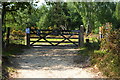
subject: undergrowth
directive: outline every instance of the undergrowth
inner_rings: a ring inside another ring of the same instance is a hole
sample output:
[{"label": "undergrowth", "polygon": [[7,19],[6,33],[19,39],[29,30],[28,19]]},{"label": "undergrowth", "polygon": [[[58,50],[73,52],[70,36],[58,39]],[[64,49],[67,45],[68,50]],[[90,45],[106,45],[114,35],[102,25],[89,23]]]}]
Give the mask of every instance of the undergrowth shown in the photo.
[{"label": "undergrowth", "polygon": [[86,43],[85,43],[83,48],[81,48],[80,52],[79,50],[79,55],[82,55],[91,57],[90,62],[91,60],[91,66],[95,66],[96,65],[99,69],[102,73],[103,72],[104,75],[108,77],[115,78],[120,78],[120,70],[119,72],[120,68],[120,54],[116,53],[116,54],[111,51],[111,52],[107,50],[104,49],[104,50],[101,49],[101,45],[99,41],[95,42],[97,41],[92,41],[94,42]]},{"label": "undergrowth", "polygon": [[118,55],[116,55],[112,53],[107,53],[109,52],[99,50],[95,50],[92,54],[91,52],[91,64],[93,65],[97,65],[97,66],[103,73],[105,75],[108,77],[112,77],[115,78],[113,77],[117,78],[120,77],[120,70],[119,72],[120,68],[120,62],[119,64],[120,60],[119,58],[120,56]]}]

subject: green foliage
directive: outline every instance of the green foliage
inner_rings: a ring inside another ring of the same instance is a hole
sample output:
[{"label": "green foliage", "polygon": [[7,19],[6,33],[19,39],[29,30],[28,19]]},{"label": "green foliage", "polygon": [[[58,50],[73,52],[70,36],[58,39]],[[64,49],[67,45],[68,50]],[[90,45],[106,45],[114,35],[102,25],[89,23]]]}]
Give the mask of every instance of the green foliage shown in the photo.
[{"label": "green foliage", "polygon": [[[38,22],[36,22],[37,26],[38,26],[43,29],[43,28],[45,29],[49,27],[61,29],[63,27],[59,27],[62,25],[66,28],[64,29],[79,29],[79,27],[82,23],[80,14],[79,16],[78,13],[73,6],[73,4],[71,3],[58,2],[48,3],[47,1],[47,6],[44,5],[39,8],[39,11],[44,12],[42,14],[42,16],[40,12],[39,13],[41,16],[42,17],[40,17]],[[56,26],[56,28],[54,27]]]},{"label": "green foliage", "polygon": [[120,62],[119,64],[120,60],[120,57],[119,59],[120,55],[112,54],[114,53],[109,53],[105,51],[97,50],[95,50],[94,53],[91,54],[91,64],[93,65],[97,65],[97,66],[103,73],[105,75],[108,77],[120,77],[120,71],[119,73],[120,66]]},{"label": "green foliage", "polygon": [[10,41],[10,43],[21,44],[25,44],[25,42],[23,41],[25,41],[24,37],[25,39],[25,33],[20,30],[11,30]]},{"label": "green foliage", "polygon": [[74,6],[74,4],[72,3],[67,3],[68,5],[68,16],[67,20],[68,24],[67,22],[68,25],[66,25],[70,28],[69,29],[73,30],[77,29],[78,30],[81,24],[82,26],[83,24],[82,19],[80,14],[79,16],[79,14]]},{"label": "green foliage", "polygon": [[[48,16],[48,8],[44,5],[37,9],[37,12],[35,12],[35,14],[32,14],[37,17],[35,19],[37,19],[36,22],[33,22],[34,24],[36,24],[36,27],[39,27],[40,29],[46,29],[49,26],[49,23],[48,20],[49,20],[47,16]],[[35,15],[35,14],[37,14]],[[36,15],[37,15],[37,16]],[[31,20],[32,21],[32,20]]]},{"label": "green foliage", "polygon": [[[100,46],[99,40],[97,43],[96,40],[95,39],[91,39],[91,40],[95,40],[95,41],[89,43],[85,43],[85,46],[82,48],[81,49],[79,52],[79,55],[83,55],[84,59],[87,55],[88,56],[90,57],[91,65],[92,66],[98,65],[97,66],[103,74],[107,76],[108,77],[116,78],[120,77],[120,71],[119,73],[120,67],[120,62],[119,64],[120,60],[120,55],[117,51],[119,50],[120,52],[119,48],[114,48],[113,46],[113,49],[107,49],[110,50],[109,52],[105,50],[100,50],[101,44]],[[113,40],[112,38],[113,43],[110,44],[116,43],[118,43],[116,42],[120,40]],[[108,45],[107,43],[104,43],[103,46],[107,44]],[[114,32],[113,30],[112,33],[114,35]],[[117,31],[115,31],[116,35],[117,33]],[[115,36],[113,36],[115,37],[111,36],[116,39]],[[108,47],[105,47],[106,50]],[[109,38],[110,40],[108,41],[111,41],[111,39]],[[118,32],[120,32],[119,30]]]},{"label": "green foliage", "polygon": [[117,20],[120,20],[120,9],[119,11],[120,7],[120,3],[117,3],[116,8],[115,17],[116,15]]},{"label": "green foliage", "polygon": [[[13,15],[13,16],[16,15],[16,11],[20,9],[23,10],[27,8],[29,8],[29,12],[31,8],[31,4],[27,2],[2,2],[3,7],[2,8],[2,23],[5,27],[6,25],[6,14],[9,13]],[[14,21],[16,20],[14,19],[13,19]]]},{"label": "green foliage", "polygon": [[115,24],[116,22],[115,27],[115,28],[119,28],[120,26],[120,3],[119,1],[116,5],[115,18],[116,18],[115,22],[116,20]]},{"label": "green foliage", "polygon": [[80,56],[81,54],[87,56],[85,55],[90,56],[92,57],[91,54],[95,53],[93,52],[99,50],[100,48],[100,44],[97,40],[96,42],[96,39],[92,39],[93,41],[88,43],[84,43],[84,47],[80,48],[80,52],[79,50]]},{"label": "green foliage", "polygon": [[60,29],[60,25],[64,25],[65,26],[67,18],[65,11],[66,13],[67,11],[67,4],[66,4],[62,2],[56,2],[52,3],[48,3],[50,4],[47,6],[51,6],[49,8],[48,17],[47,17],[49,20],[49,24],[50,22],[49,26],[53,26],[56,25],[58,29]]},{"label": "green foliage", "polygon": [[[36,9],[32,3],[12,3],[14,2],[9,3],[5,2],[6,3],[3,3],[4,8],[3,9],[4,16],[4,20],[3,20],[7,27],[13,27],[17,29],[17,30],[20,29],[24,30],[26,27],[30,26],[42,28],[46,29],[46,28],[50,27],[50,26],[54,28],[53,26],[56,25],[58,29],[59,27],[60,29],[60,25],[62,25],[67,29],[79,29],[79,26],[83,23],[86,28],[89,33],[90,32],[93,30],[94,33],[98,33],[98,27],[107,22],[109,22],[113,23],[114,27],[117,28],[119,27],[119,20],[120,22],[119,15],[119,5],[120,3],[106,2],[107,3],[101,2],[77,2],[73,3],[69,2],[68,3],[62,2],[46,2],[46,5],[43,5]],[[27,23],[29,24],[26,24]]]},{"label": "green foliage", "polygon": [[[4,27],[12,27],[15,29],[15,33],[13,30],[12,35],[13,35],[12,38],[20,38],[22,35],[22,33],[16,30],[19,30],[24,31],[26,27],[39,27],[39,29],[60,29],[60,25],[63,25],[65,28],[70,29],[79,29],[79,26],[83,23],[86,28],[88,32],[91,32],[93,30],[94,33],[98,33],[99,29],[97,28],[108,22],[109,22],[113,24],[113,28],[119,28],[120,26],[120,3],[106,2],[76,2],[72,3],[56,2],[51,2],[53,3],[47,2],[47,5],[42,5],[41,7],[37,8],[34,7],[33,4],[27,2],[23,3],[15,2],[17,3],[11,2],[5,2],[1,4],[3,4],[2,19],[2,23]],[[98,66],[107,76],[112,77],[119,77],[120,75],[120,71],[119,73],[120,67],[120,53],[120,30],[111,31],[104,32],[104,37],[100,46],[98,41],[96,43],[92,37],[93,43],[86,43],[84,49],[80,51],[80,53],[89,56],[87,55],[91,56],[91,62],[93,65],[95,64],[99,65]],[[9,50],[5,50],[3,53],[7,55],[12,54],[18,53],[20,48],[18,47],[14,44],[13,47],[9,47]],[[98,49],[101,47],[101,50]]]},{"label": "green foliage", "polygon": [[98,27],[107,22],[109,22],[113,24],[116,29],[116,25],[117,27],[120,21],[117,19],[116,18],[114,15],[115,11],[118,19],[119,14],[118,16],[119,12],[119,4],[118,2],[116,6],[116,3],[110,2],[76,2],[75,4],[74,2],[74,7],[75,7],[79,14],[80,16],[81,14],[82,20],[84,25],[88,31],[89,32],[91,32],[93,29],[93,32],[97,33],[98,29]]},{"label": "green foliage", "polygon": [[91,64],[93,65],[97,64],[97,65],[99,68],[106,76],[111,77],[120,77],[120,71],[119,73],[120,67],[120,62],[119,64],[120,60],[120,45],[119,47],[120,43],[120,30],[116,30],[112,31],[111,28],[109,28],[106,30],[105,28],[104,33],[104,38],[103,38],[101,43],[100,46],[101,50],[97,50],[97,52],[95,49],[94,53],[91,54]]},{"label": "green foliage", "polygon": [[99,67],[103,72],[103,73],[109,77],[120,77],[120,71],[119,73],[120,67],[120,62],[119,64],[120,60],[120,58],[119,60],[120,54],[118,57],[118,55],[110,53],[108,54],[106,54],[101,60],[98,66],[99,66]]}]

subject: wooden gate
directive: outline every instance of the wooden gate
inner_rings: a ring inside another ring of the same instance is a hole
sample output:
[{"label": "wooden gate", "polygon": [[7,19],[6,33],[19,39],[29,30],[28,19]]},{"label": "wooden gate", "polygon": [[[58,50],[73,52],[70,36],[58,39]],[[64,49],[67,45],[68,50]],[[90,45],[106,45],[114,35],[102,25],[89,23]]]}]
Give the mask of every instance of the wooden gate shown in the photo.
[{"label": "wooden gate", "polygon": [[[43,30],[39,29],[41,30],[35,29],[30,29],[29,28],[30,32],[27,32],[27,45],[30,46],[53,46],[62,45],[66,45],[70,44],[68,45],[74,44],[76,46],[80,46],[78,47],[83,46],[84,39],[83,34],[83,27],[81,27],[80,30]],[[26,31],[28,29],[27,27]]]}]

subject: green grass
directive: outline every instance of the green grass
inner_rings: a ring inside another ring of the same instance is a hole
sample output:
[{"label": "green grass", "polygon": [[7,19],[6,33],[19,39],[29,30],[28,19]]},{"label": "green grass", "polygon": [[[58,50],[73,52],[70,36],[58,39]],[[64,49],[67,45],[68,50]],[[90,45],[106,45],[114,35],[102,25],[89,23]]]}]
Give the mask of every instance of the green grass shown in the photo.
[{"label": "green grass", "polygon": [[[45,40],[52,41],[61,41],[65,39],[47,39]],[[69,39],[72,41],[78,41],[78,39]],[[30,39],[31,41],[35,41],[39,39]],[[39,40],[42,41],[46,41],[43,39]],[[66,39],[66,41],[67,41],[67,40]]]},{"label": "green grass", "polygon": [[24,45],[16,44],[10,44],[7,48],[3,49],[2,55],[9,56],[15,55],[19,54],[23,52],[23,48],[24,49],[30,48]]},{"label": "green grass", "polygon": [[[93,38],[89,38],[90,42],[90,43],[94,43],[95,45],[95,41],[97,44],[98,40],[99,39]],[[37,43],[33,43],[36,45],[46,43],[44,44],[49,45],[51,43],[45,42],[40,42],[42,43],[38,42],[35,42]],[[61,41],[65,39],[63,39],[46,39],[49,41]],[[74,43],[60,43],[60,45],[63,45],[72,44]],[[69,39],[72,41],[78,42],[78,39]],[[39,39],[35,39],[33,38],[29,40],[32,41],[36,41]],[[88,38],[84,38],[84,42],[87,42],[85,40]],[[43,39],[39,40],[42,41],[46,41]],[[54,43],[52,44],[56,44],[58,43]],[[64,40],[67,41],[69,40]],[[26,40],[25,43],[26,45]],[[31,43],[32,43],[33,42],[31,42]]]},{"label": "green grass", "polygon": [[[61,41],[65,39],[63,39],[46,39],[49,41]],[[39,43],[41,42],[37,42],[33,44],[35,44],[35,45],[39,44],[43,44],[44,43],[47,45],[51,44],[47,42],[43,42]],[[60,45],[63,45],[72,44],[74,43],[60,43]],[[72,41],[78,42],[78,39],[69,39]],[[32,41],[37,41],[39,39],[29,39]],[[39,40],[42,41],[46,41],[43,39]],[[58,43],[54,43],[52,44],[56,44]],[[69,40],[64,40],[67,41]],[[31,41],[31,43],[32,43],[32,42]]]}]

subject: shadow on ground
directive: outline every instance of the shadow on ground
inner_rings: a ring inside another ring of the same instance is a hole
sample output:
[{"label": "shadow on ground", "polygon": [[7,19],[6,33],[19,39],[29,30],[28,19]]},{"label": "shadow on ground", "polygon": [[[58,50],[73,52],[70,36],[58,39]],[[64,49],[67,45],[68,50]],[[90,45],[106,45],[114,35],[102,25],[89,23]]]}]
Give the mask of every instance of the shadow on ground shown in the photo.
[{"label": "shadow on ground", "polygon": [[69,68],[78,67],[88,67],[88,65],[86,66],[82,66],[86,64],[89,57],[87,57],[89,56],[85,57],[78,55],[80,53],[77,51],[81,50],[77,48],[79,47],[73,46],[35,46],[37,47],[33,47],[27,50],[24,50],[24,53],[19,54],[21,55],[16,55],[13,59],[14,68],[17,69],[33,69],[31,70],[38,69],[44,69],[59,70],[64,70],[68,68],[71,69]]}]

